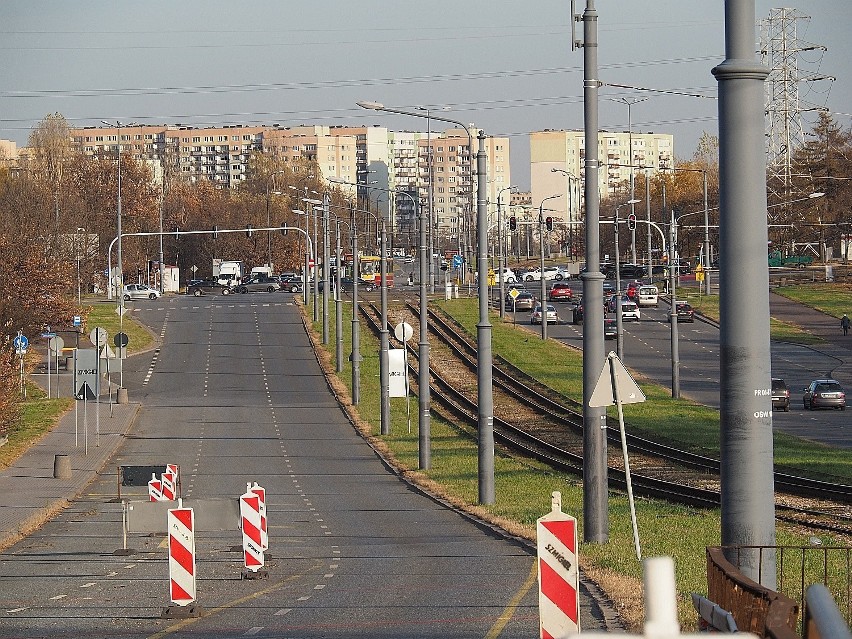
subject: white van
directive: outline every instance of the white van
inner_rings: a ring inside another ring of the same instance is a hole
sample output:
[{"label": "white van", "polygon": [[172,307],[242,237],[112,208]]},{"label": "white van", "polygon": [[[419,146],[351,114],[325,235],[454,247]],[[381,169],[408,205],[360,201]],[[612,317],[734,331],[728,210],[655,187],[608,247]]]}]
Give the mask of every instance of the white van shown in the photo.
[{"label": "white van", "polygon": [[651,306],[658,307],[658,288],[655,286],[647,285],[643,285],[638,288],[637,299],[640,307]]}]

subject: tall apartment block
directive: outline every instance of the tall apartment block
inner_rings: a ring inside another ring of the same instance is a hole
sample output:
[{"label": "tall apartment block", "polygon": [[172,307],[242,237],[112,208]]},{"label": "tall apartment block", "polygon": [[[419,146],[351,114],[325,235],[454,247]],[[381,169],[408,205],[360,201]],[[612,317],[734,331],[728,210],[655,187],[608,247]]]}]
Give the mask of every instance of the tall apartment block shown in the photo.
[{"label": "tall apartment block", "polygon": [[[323,179],[334,177],[359,186],[347,188],[356,196],[360,206],[388,216],[398,237],[414,239],[417,222],[412,197],[421,206],[429,206],[430,175],[432,187],[432,207],[437,237],[451,245],[464,230],[466,217],[475,214],[476,198],[475,169],[466,131],[459,129],[431,133],[431,145],[426,132],[394,132],[380,126],[356,127],[308,125],[289,127],[255,127],[239,125],[201,129],[177,125],[159,126],[96,127],[71,130],[72,144],[87,155],[117,154],[120,136],[121,150],[135,159],[150,162],[156,175],[168,167],[190,182],[209,181],[222,188],[235,188],[244,180],[251,153],[261,151],[290,162],[307,159],[316,163]],[[509,138],[486,137],[488,200],[493,204],[500,189],[510,184]],[[476,130],[472,130],[474,160],[477,149]],[[395,194],[396,189],[409,195]]]},{"label": "tall apartment block", "polygon": [[[530,133],[531,171],[531,206],[536,207],[546,198],[556,194],[563,197],[547,201],[546,207],[550,210],[549,215],[568,222],[579,221],[585,184],[584,168],[585,146],[585,131],[546,130]],[[674,167],[674,140],[671,134],[601,131],[598,138],[600,166],[599,173],[599,189],[601,200],[616,194],[630,181],[632,164],[634,179],[642,173],[642,167],[652,174],[660,170]],[[629,193],[625,193],[624,201],[629,200]]]}]

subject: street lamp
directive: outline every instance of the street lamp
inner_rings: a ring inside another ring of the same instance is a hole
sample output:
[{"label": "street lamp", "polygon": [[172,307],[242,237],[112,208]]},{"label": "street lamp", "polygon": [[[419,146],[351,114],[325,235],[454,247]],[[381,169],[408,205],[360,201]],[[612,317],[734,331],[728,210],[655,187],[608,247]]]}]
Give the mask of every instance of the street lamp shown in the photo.
[{"label": "street lamp", "polygon": [[[286,173],[286,170],[274,171],[267,179],[266,184],[266,204],[267,224],[267,228],[271,228],[270,205],[270,197],[271,193],[270,188],[270,184],[274,184],[275,175]],[[268,247],[267,266],[272,268],[271,243],[272,232],[267,230],[267,243]]]},{"label": "street lamp", "polygon": [[[628,113],[629,158],[630,172],[630,199],[635,204],[638,200],[634,201],[635,195],[634,166],[634,155],[632,141],[632,126],[631,107],[636,104],[649,100],[649,97],[639,98],[633,98],[620,97],[610,99],[613,101],[620,102],[627,105]],[[635,229],[631,229],[632,264],[636,264],[636,252]],[[631,214],[635,214],[632,204],[631,206]]]},{"label": "street lamp", "polygon": [[[135,123],[122,123],[118,121],[113,123],[103,120],[101,122],[111,127],[115,126],[117,130],[117,235],[118,239],[117,252],[118,278],[119,288],[118,292],[119,302],[119,308],[123,308],[123,274],[122,251],[122,218],[121,179],[121,127],[135,126]],[[111,283],[112,281],[112,272],[109,275]],[[108,289],[112,292],[112,284]],[[120,319],[124,313],[120,311]]]},{"label": "street lamp", "polygon": [[557,194],[546,197],[542,200],[539,207],[539,216],[538,220],[540,248],[540,284],[541,332],[541,340],[547,340],[547,305],[546,286],[547,282],[545,277],[544,260],[545,255],[544,246],[544,229],[545,223],[543,215],[543,206],[546,201],[562,197],[562,194]]},{"label": "street lamp", "polygon": [[505,261],[506,257],[504,249],[504,241],[506,237],[503,221],[501,200],[503,191],[516,192],[518,187],[514,185],[502,188],[498,191],[497,200],[498,219],[497,222],[498,258],[499,297],[500,308],[499,313],[502,319],[505,315],[505,306],[504,302],[505,296],[505,288],[504,273],[506,265]]},{"label": "street lamp", "polygon": [[619,358],[623,360],[623,331],[621,290],[620,267],[619,222],[619,209],[625,206],[635,204],[641,200],[635,199],[631,199],[624,203],[615,207],[614,230],[615,255],[616,301],[617,351]]},{"label": "street lamp", "polygon": [[76,232],[76,260],[78,303],[78,307],[82,308],[81,297],[81,283],[80,260],[80,231],[86,233],[86,229],[81,227],[77,227]]},{"label": "street lamp", "polygon": [[[556,173],[560,173],[566,177],[568,183],[566,188],[568,203],[567,209],[568,213],[570,244],[569,256],[573,262],[574,224],[579,222],[580,206],[580,179],[568,170],[553,167],[550,172]],[[575,203],[573,195],[575,189],[577,196]],[[576,210],[573,208],[576,203]],[[572,183],[574,186],[572,190]]]},{"label": "street lamp", "polygon": [[[462,122],[441,116],[434,115],[427,109],[426,114],[413,112],[384,106],[383,104],[376,102],[362,101],[355,103],[360,107],[366,109],[413,117],[426,118],[433,120],[454,124],[464,129],[467,134],[469,142],[468,147],[470,170],[469,168],[468,175],[470,182],[469,205],[474,201],[472,161],[473,151],[472,136],[468,127]],[[429,269],[431,273],[432,268],[431,263],[433,259],[431,249],[429,259],[430,264]],[[430,275],[431,289],[434,293],[434,284]],[[459,234],[459,240],[461,243],[461,234]],[[464,218],[464,211],[461,217]]]}]

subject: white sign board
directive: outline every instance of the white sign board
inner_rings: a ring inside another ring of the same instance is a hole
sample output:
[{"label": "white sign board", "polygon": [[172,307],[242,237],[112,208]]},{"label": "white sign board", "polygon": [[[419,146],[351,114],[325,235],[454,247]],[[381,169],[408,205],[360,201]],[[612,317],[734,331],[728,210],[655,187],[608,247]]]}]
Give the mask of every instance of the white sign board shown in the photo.
[{"label": "white sign board", "polygon": [[87,399],[91,400],[96,399],[100,392],[100,381],[98,357],[98,350],[94,349],[76,349],[74,363],[74,391],[76,399]]},{"label": "white sign board", "polygon": [[404,349],[396,348],[388,350],[389,372],[389,397],[407,397],[407,391],[405,357]]}]

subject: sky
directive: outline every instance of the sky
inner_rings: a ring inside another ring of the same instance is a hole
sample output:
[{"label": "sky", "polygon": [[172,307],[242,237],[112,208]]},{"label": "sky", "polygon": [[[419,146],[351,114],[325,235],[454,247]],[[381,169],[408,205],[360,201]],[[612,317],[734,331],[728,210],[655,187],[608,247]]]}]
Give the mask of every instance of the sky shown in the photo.
[{"label": "sky", "polygon": [[[143,3],[120,0],[4,0],[0,4],[0,137],[24,146],[33,126],[49,113],[61,112],[73,127],[100,125],[102,120],[149,124],[218,125],[380,125],[395,130],[426,130],[425,119],[364,111],[355,102],[374,101],[405,110],[425,107],[442,116],[482,128],[488,135],[510,136],[513,184],[529,189],[529,132],[547,129],[583,129],[583,49],[571,49],[570,1],[448,0],[413,1],[275,0],[147,0]],[[701,0],[597,0],[601,129],[674,134],[676,158],[690,159],[703,132],[717,135],[717,85],[710,70],[724,59],[724,2]],[[837,78],[800,85],[802,103],[827,108],[844,128],[852,125],[852,40],[848,33],[852,10],[849,0],[798,0],[781,3],[756,0],[756,19],[766,18],[773,7],[786,6],[811,19],[798,21],[798,38],[805,44],[827,47],[802,53],[800,72]],[[583,13],[587,0],[576,0],[576,13]]]}]

